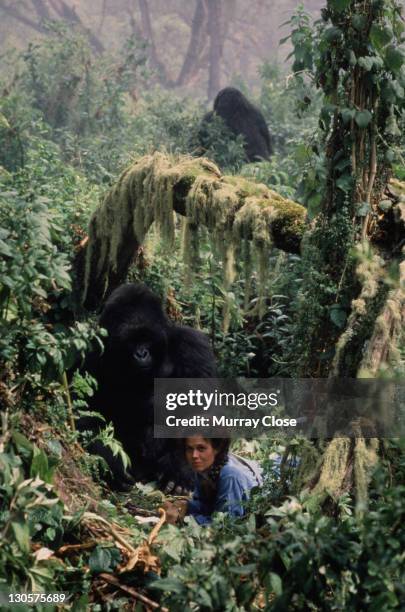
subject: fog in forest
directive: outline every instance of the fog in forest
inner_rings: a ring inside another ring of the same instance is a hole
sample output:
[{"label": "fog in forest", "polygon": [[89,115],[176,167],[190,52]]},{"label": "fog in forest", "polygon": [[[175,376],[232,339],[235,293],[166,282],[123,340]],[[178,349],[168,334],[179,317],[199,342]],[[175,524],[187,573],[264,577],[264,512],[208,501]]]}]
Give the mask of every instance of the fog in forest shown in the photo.
[{"label": "fog in forest", "polygon": [[[55,23],[64,22],[87,36],[96,55],[102,55],[106,52],[116,57],[122,52],[123,42],[131,40],[138,45],[144,45],[149,67],[153,70],[155,83],[166,89],[174,90],[178,93],[212,99],[220,88],[230,84],[237,85],[244,81],[249,87],[259,84],[259,67],[265,62],[286,66],[285,59],[291,49],[288,44],[280,46],[280,39],[288,35],[290,28],[287,23],[300,3],[296,0],[194,0],[21,0],[0,0],[0,48],[2,55],[11,48],[24,49],[28,44],[48,35]],[[322,5],[321,0],[307,0],[304,5],[306,11],[316,18]]]}]

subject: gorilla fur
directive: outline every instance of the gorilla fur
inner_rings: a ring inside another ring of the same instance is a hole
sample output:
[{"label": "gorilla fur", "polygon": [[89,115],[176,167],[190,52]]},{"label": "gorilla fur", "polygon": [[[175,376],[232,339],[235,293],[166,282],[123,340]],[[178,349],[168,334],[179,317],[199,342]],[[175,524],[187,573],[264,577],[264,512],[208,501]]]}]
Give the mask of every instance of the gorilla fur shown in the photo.
[{"label": "gorilla fur", "polygon": [[186,488],[190,481],[190,471],[179,454],[174,440],[153,438],[153,402],[154,378],[164,377],[185,378],[216,377],[215,359],[206,336],[199,331],[171,323],[163,311],[160,299],[143,284],[124,284],[117,288],[108,299],[100,315],[100,325],[108,331],[104,352],[101,356],[92,353],[87,362],[87,369],[97,381],[98,387],[90,402],[90,408],[101,413],[106,420],[113,423],[116,437],[122,444],[131,461],[130,475],[126,472],[121,460],[97,442],[91,451],[102,455],[108,464],[113,475],[111,484],[116,488],[124,488],[132,480],[158,480],[163,486],[170,482]]},{"label": "gorilla fur", "polygon": [[219,115],[231,131],[236,135],[241,134],[245,140],[244,148],[247,160],[251,162],[269,158],[272,153],[271,137],[266,123],[261,111],[246,98],[238,89],[231,87],[227,87],[219,91],[214,101],[213,111],[209,112],[204,118],[202,124],[210,122],[215,113]]}]

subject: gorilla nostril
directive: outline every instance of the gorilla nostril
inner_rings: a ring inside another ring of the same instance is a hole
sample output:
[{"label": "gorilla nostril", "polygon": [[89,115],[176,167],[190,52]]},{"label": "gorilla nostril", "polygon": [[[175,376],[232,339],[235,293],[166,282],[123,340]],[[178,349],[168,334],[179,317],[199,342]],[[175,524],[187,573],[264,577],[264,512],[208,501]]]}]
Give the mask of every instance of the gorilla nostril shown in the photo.
[{"label": "gorilla nostril", "polygon": [[140,361],[144,361],[148,359],[149,357],[149,352],[146,348],[142,347],[135,350],[134,355],[136,359]]}]

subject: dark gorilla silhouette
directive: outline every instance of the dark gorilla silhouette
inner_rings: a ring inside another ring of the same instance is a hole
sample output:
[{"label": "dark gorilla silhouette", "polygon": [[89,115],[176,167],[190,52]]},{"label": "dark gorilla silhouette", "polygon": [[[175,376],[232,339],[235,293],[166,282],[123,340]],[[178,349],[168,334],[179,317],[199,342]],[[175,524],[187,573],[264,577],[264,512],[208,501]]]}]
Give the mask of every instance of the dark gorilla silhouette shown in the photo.
[{"label": "dark gorilla silhouette", "polygon": [[219,115],[224,121],[231,131],[236,135],[241,134],[245,140],[244,148],[247,160],[251,162],[269,158],[272,153],[271,137],[266,123],[261,111],[246,98],[238,89],[231,87],[226,87],[219,92],[214,101],[213,111],[209,112],[203,119],[202,123],[202,127],[211,121],[214,114]]},{"label": "dark gorilla silhouette", "polygon": [[[153,402],[154,378],[162,377],[189,378],[216,377],[215,359],[206,336],[199,331],[171,323],[163,311],[160,299],[143,284],[124,284],[117,288],[108,299],[100,315],[100,325],[109,331],[102,356],[95,353],[89,356],[85,367],[97,380],[98,388],[90,402],[90,409],[100,412],[106,420],[114,424],[116,438],[121,441],[132,463],[128,474],[119,458],[113,456],[111,451],[97,441],[90,450],[100,455],[107,461],[112,473],[111,485],[118,489],[124,489],[135,480],[158,480],[163,487],[170,483],[181,487],[189,488],[191,474],[174,440],[153,438]],[[94,429],[94,424],[87,419],[78,425],[82,429]]]}]

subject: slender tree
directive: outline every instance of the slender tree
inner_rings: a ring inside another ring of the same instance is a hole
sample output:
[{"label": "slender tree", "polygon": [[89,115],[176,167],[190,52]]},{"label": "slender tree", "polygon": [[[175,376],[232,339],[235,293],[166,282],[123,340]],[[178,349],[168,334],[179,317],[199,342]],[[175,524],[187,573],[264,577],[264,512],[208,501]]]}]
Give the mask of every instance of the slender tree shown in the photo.
[{"label": "slender tree", "polygon": [[[395,193],[395,182],[391,182],[393,164],[398,157],[399,123],[404,107],[404,52],[402,47],[404,27],[400,4],[395,0],[328,0],[316,33],[301,23],[291,37],[296,42],[294,69],[302,75],[306,71],[312,74],[318,87],[324,91],[324,105],[319,119],[325,136],[326,181],[321,184],[321,206],[304,241],[303,254],[304,280],[300,297],[295,351],[299,356],[294,374],[303,377],[377,377],[383,368],[394,368],[398,361],[400,344],[405,322],[404,293],[405,267],[403,260],[404,221],[399,200]],[[318,450],[318,462],[302,462],[300,486],[309,484],[322,500],[328,493],[334,497],[354,486],[359,500],[364,502],[368,470],[377,459],[379,440],[365,441],[359,428],[354,439],[338,438]]]}]

